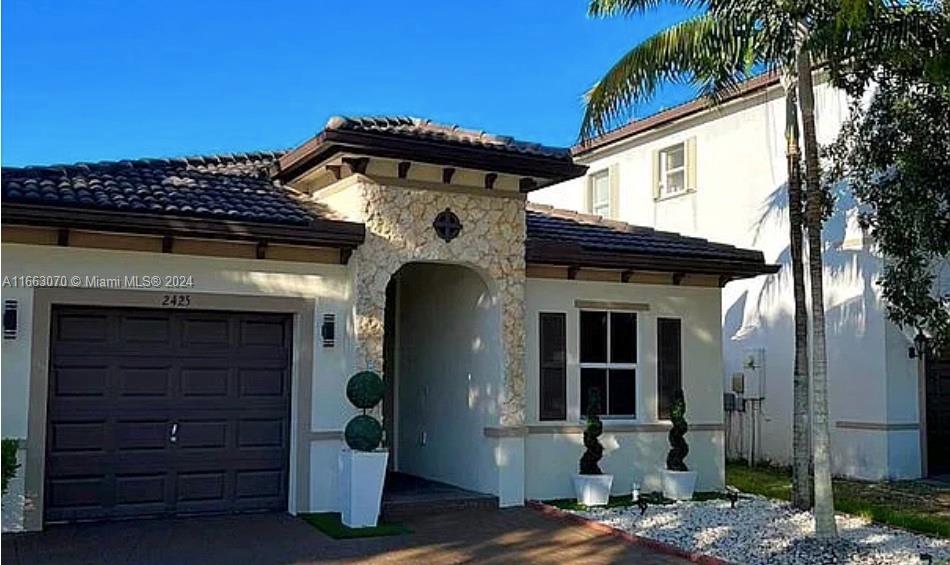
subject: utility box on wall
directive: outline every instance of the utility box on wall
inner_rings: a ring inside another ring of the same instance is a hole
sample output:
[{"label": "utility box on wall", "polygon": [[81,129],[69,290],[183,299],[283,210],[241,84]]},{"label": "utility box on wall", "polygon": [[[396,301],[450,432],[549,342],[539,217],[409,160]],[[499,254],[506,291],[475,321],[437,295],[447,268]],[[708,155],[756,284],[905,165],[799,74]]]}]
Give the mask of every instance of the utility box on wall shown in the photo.
[{"label": "utility box on wall", "polygon": [[761,348],[752,348],[746,350],[743,357],[742,367],[743,383],[743,398],[756,400],[765,398],[766,388],[765,355],[765,349]]}]

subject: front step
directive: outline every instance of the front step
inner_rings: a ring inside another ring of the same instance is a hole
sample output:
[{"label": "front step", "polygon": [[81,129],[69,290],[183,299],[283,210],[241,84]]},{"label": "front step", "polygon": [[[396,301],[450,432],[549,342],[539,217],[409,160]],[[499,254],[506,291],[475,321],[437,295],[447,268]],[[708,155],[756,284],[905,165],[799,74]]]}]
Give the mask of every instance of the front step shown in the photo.
[{"label": "front step", "polygon": [[381,507],[381,518],[388,520],[402,520],[415,516],[429,515],[468,509],[497,509],[499,504],[496,496],[471,491],[443,483],[401,473],[389,473]]},{"label": "front step", "polygon": [[499,505],[497,497],[488,495],[480,495],[470,498],[458,498],[437,500],[401,501],[384,501],[381,510],[381,515],[384,520],[391,521],[401,521],[412,517],[448,513],[462,510],[483,509],[497,509]]}]

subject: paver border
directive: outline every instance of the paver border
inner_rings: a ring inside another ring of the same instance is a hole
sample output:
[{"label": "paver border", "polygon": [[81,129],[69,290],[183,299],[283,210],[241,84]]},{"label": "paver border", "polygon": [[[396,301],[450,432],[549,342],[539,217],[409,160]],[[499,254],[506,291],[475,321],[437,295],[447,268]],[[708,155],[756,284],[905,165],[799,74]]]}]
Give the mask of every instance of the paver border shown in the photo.
[{"label": "paver border", "polygon": [[665,554],[682,558],[701,565],[734,565],[730,562],[710,555],[697,552],[691,552],[670,544],[656,540],[632,534],[617,528],[557,508],[539,501],[526,501],[526,506],[535,510],[547,516],[581,526],[594,531],[620,539],[629,544],[647,548]]}]

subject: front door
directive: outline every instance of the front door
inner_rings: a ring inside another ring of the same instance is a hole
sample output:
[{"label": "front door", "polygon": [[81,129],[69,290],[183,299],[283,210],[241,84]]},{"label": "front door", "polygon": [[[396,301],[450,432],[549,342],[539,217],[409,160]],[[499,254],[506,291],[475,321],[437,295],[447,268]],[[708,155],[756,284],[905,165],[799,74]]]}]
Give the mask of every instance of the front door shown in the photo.
[{"label": "front door", "polygon": [[928,474],[933,475],[946,474],[950,473],[950,351],[945,351],[933,358],[927,360],[927,378],[926,389],[927,405],[926,409],[927,419]]}]

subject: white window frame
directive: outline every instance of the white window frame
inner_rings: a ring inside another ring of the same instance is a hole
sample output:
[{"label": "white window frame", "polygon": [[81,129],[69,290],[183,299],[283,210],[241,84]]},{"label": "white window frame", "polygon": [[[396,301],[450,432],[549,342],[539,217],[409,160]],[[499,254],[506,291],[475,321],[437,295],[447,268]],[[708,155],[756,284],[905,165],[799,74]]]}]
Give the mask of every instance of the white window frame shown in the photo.
[{"label": "white window frame", "polygon": [[[635,414],[600,414],[601,419],[630,420],[637,420],[639,411],[641,374],[639,368],[641,324],[642,318],[638,312],[632,312],[628,310],[613,310],[584,308],[578,311],[578,358],[579,362],[578,389],[580,394],[582,383],[582,371],[586,368],[607,370],[606,387],[606,396],[603,400],[603,412],[607,411],[609,406],[610,384],[609,371],[613,369],[622,370],[634,370],[635,406]],[[607,362],[599,363],[581,362],[580,357],[581,353],[580,349],[582,325],[580,319],[582,312],[601,312],[606,313],[607,323],[606,333],[607,349]],[[632,363],[615,363],[611,362],[612,345],[611,341],[611,313],[633,314],[635,320],[636,332],[634,338],[636,350],[636,360]],[[585,420],[584,411],[586,407],[580,406],[581,419]],[[578,399],[582,398],[579,394]]]},{"label": "white window frame", "polygon": [[[659,161],[659,195],[661,199],[680,195],[688,192],[687,179],[688,154],[686,142],[679,142],[659,150],[657,153]],[[684,163],[679,167],[667,168],[667,154],[678,149],[682,151],[683,157],[682,162]],[[678,173],[682,173],[683,182],[680,190],[670,191],[668,187],[668,180],[669,176]]]},{"label": "white window frame", "polygon": [[[611,206],[610,169],[602,169],[590,175],[590,179],[588,188],[589,194],[590,209],[587,211],[593,214],[597,214],[607,218],[611,217],[612,211]],[[599,179],[604,179],[606,186],[606,200],[597,201],[596,196],[596,184]],[[606,213],[597,212],[598,208],[606,205]]]}]

